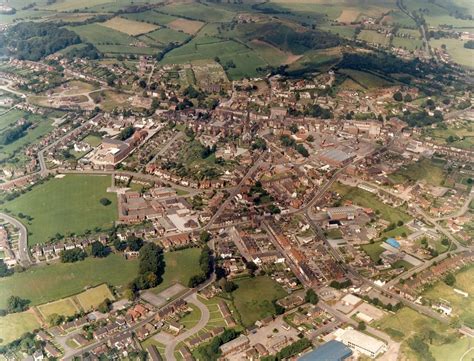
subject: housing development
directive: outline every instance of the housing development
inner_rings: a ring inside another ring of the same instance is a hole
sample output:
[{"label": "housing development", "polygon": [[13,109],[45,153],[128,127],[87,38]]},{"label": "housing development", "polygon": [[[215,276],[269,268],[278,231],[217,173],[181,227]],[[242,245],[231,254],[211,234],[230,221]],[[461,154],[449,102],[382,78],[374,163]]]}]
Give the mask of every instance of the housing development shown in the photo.
[{"label": "housing development", "polygon": [[10,0],[0,3],[0,360],[301,360],[466,361],[474,358],[474,114],[473,103],[474,39],[474,5],[465,0],[247,0],[241,1],[145,0]]}]

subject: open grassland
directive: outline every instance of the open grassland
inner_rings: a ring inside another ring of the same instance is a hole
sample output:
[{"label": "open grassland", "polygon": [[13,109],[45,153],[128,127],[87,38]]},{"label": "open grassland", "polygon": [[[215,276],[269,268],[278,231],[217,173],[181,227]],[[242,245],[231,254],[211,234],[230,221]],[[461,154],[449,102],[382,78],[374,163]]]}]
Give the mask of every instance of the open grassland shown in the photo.
[{"label": "open grassland", "polygon": [[[118,107],[119,108],[130,107],[131,105],[129,100],[129,96],[125,93],[115,91],[111,90],[103,90],[105,91],[95,92],[90,94],[91,98],[95,101],[102,110],[109,112],[113,110]],[[123,48],[121,46],[119,50]]]},{"label": "open grassland", "polygon": [[107,284],[103,284],[96,287],[87,290],[77,295],[76,297],[82,309],[86,312],[96,309],[106,298],[112,301],[115,299],[109,288]]},{"label": "open grassland", "polygon": [[177,17],[161,13],[151,10],[146,12],[126,14],[122,15],[122,17],[138,21],[141,21],[158,25],[165,26],[171,22],[177,19]]},{"label": "open grassland", "polygon": [[[106,190],[111,181],[109,176],[67,175],[62,178],[51,179],[40,185],[36,186],[30,191],[13,200],[2,205],[2,210],[9,210],[11,214],[17,216],[20,212],[33,218],[25,224],[30,235],[29,244],[39,244],[44,243],[58,233],[65,235],[72,233],[81,234],[88,230],[92,230],[97,227],[102,228],[109,228],[117,218],[116,193],[107,193]],[[110,200],[111,204],[104,206],[99,202],[102,197]]]},{"label": "open grassland", "polygon": [[428,159],[422,159],[422,160],[412,164],[407,165],[402,167],[395,172],[389,175],[389,178],[396,183],[424,181],[434,186],[439,186],[443,184],[447,174],[443,169],[444,163],[438,162]]},{"label": "open grassland", "polygon": [[31,301],[31,305],[38,305],[60,299],[81,292],[87,287],[95,286],[103,283],[107,283],[114,286],[121,286],[126,284],[136,277],[138,265],[138,261],[134,260],[125,260],[122,256],[113,254],[101,259],[91,258],[87,258],[86,260],[74,263],[59,263],[31,268],[24,272],[15,274],[9,277],[0,279],[0,308],[6,308],[7,299],[12,295],[16,295]]},{"label": "open grassland", "polygon": [[[449,55],[451,56],[452,60],[460,65],[466,66],[474,69],[474,49],[470,49],[464,48],[464,41],[457,39],[433,39],[429,41],[432,48],[440,48],[444,44]],[[474,27],[474,21],[473,24]]]},{"label": "open grassland", "polygon": [[[451,146],[463,149],[474,149],[474,129],[473,125],[467,122],[459,125],[448,125],[446,129],[440,128],[441,127],[433,128],[427,128],[423,130],[424,135],[428,136],[435,142],[443,145],[448,144]],[[448,143],[447,140],[451,136],[453,140]]]},{"label": "open grassland", "polygon": [[359,35],[357,39],[370,43],[374,43],[379,44],[383,46],[387,46],[389,42],[389,37],[388,37],[384,34],[382,34],[372,30],[362,30]]},{"label": "open grassland", "polygon": [[[456,274],[456,283],[452,288],[441,281],[437,283],[431,288],[426,291],[423,296],[429,299],[434,303],[444,300],[448,302],[453,309],[453,314],[459,317],[461,321],[474,329],[474,282],[472,282],[474,275],[474,267],[471,267]],[[468,293],[468,297],[465,297],[453,291],[455,288]]]},{"label": "open grassland", "polygon": [[80,312],[80,311],[71,298],[65,298],[59,300],[44,304],[37,307],[38,310],[42,316],[45,321],[50,316],[54,314],[66,316],[71,316],[75,314]]},{"label": "open grassland", "polygon": [[33,331],[41,326],[32,312],[26,310],[26,312],[10,314],[2,317],[0,317],[0,345],[4,345],[9,343],[21,337],[24,333]]},{"label": "open grassland", "polygon": [[233,303],[239,314],[243,325],[246,327],[253,325],[256,321],[271,315],[274,315],[274,308],[272,301],[286,296],[286,292],[274,281],[270,278],[266,276],[258,276],[260,277],[247,278],[234,281],[238,285],[238,289],[232,292]]},{"label": "open grassland", "polygon": [[119,17],[115,17],[105,22],[100,24],[101,25],[111,29],[125,33],[129,35],[134,36],[150,32],[155,30],[158,28],[156,25],[148,24],[148,23],[131,20]]},{"label": "open grassland", "polygon": [[474,359],[474,349],[472,346],[472,342],[470,338],[466,336],[461,336],[457,342],[440,345],[431,346],[430,350],[436,361],[459,360],[466,360],[465,361]]},{"label": "open grassland", "polygon": [[194,34],[198,32],[202,27],[204,23],[200,21],[178,18],[168,23],[168,27],[172,29],[177,31],[181,31],[188,34]]},{"label": "open grassland", "polygon": [[232,12],[218,8],[212,4],[201,3],[195,2],[190,3],[171,3],[163,7],[160,7],[160,12],[162,12],[169,15],[173,15],[178,17],[182,16],[196,20],[207,22],[226,22],[231,20],[234,16]]},{"label": "open grassland", "polygon": [[[439,2],[439,3],[428,0],[409,0],[405,4],[409,11],[419,11],[419,9],[423,9],[423,16],[429,26],[438,27],[441,25],[450,25],[454,27],[463,27],[467,28],[474,27],[474,20],[466,20],[453,17],[454,13],[453,3],[460,0],[451,1],[451,4],[445,4],[449,2]],[[462,14],[466,14],[466,9],[458,9]],[[472,4],[467,8],[472,9]]]},{"label": "open grassland", "polygon": [[94,147],[98,146],[102,141],[102,138],[99,137],[94,135],[89,135],[82,139],[82,141],[88,144],[93,147]]},{"label": "open grassland", "polygon": [[152,41],[157,42],[161,44],[167,44],[175,42],[176,43],[181,43],[190,37],[185,33],[166,28],[162,28],[152,32],[145,35],[145,37],[152,39]]},{"label": "open grassland", "polygon": [[422,40],[418,39],[414,39],[398,37],[394,37],[392,42],[392,46],[398,48],[402,48],[409,51],[413,51],[422,48],[423,44]]},{"label": "open grassland", "polygon": [[370,208],[375,211],[380,211],[380,217],[392,223],[396,223],[401,220],[401,221],[406,222],[412,218],[401,208],[395,208],[382,202],[373,194],[364,190],[357,188],[346,186],[340,183],[336,183],[332,186],[332,190],[338,192],[342,197],[342,201],[350,201],[359,206]]},{"label": "open grassland", "polygon": [[7,112],[2,111],[4,114],[0,116],[0,133],[9,128],[13,126],[20,119],[25,117],[28,113],[15,109],[13,109]]},{"label": "open grassland", "polygon": [[179,283],[187,287],[189,279],[193,276],[200,273],[199,258],[201,252],[201,248],[189,248],[187,249],[171,252],[167,252],[164,254],[165,270],[162,283],[157,287],[152,290],[156,293],[159,293],[169,287],[176,283]]},{"label": "open grassland", "polygon": [[394,84],[380,77],[370,73],[362,71],[350,69],[341,69],[340,72],[346,75],[351,79],[363,87],[367,89],[377,88],[387,86],[393,85]]},{"label": "open grassland", "polygon": [[70,11],[79,9],[83,9],[108,3],[111,0],[58,0],[49,5],[42,7],[47,10],[64,11]]},{"label": "open grassland", "polygon": [[335,34],[347,39],[353,39],[355,32],[355,27],[353,26],[346,26],[342,25],[340,26],[325,26],[321,27],[321,29]]}]

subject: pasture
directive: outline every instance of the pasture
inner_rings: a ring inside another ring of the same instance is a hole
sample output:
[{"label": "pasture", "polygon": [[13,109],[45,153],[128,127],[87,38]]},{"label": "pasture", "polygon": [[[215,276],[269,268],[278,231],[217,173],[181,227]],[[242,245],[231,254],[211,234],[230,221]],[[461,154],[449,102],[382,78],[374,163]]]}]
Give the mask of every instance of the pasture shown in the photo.
[{"label": "pasture", "polygon": [[387,46],[389,43],[389,37],[388,37],[384,34],[378,33],[377,31],[369,30],[362,30],[358,36],[358,40],[360,40],[364,41],[368,43],[373,43],[378,44],[382,46]]},{"label": "pasture", "polygon": [[58,263],[31,268],[24,272],[15,274],[9,277],[0,279],[0,308],[6,308],[7,299],[12,295],[16,295],[22,298],[30,300],[32,306],[38,305],[64,298],[83,291],[87,287],[91,287],[105,283],[118,287],[126,284],[136,277],[138,266],[138,260],[126,260],[120,255],[112,254],[105,258],[94,258],[90,257],[82,261],[74,263]]},{"label": "pasture", "polygon": [[[111,183],[110,176],[67,175],[61,178],[55,178],[35,187],[30,191],[13,200],[2,205],[2,210],[9,210],[14,217],[21,213],[30,216],[33,220],[24,223],[29,233],[29,244],[41,244],[46,242],[58,233],[63,235],[74,234],[82,234],[87,230],[92,230],[96,228],[109,228],[117,218],[117,212],[116,193],[106,193],[107,188]],[[112,203],[105,207],[99,202],[101,198],[108,198]]]},{"label": "pasture", "polygon": [[168,27],[172,29],[177,31],[181,31],[188,34],[195,34],[201,29],[204,24],[204,23],[200,21],[190,20],[182,18],[178,18],[168,23]]},{"label": "pasture", "polygon": [[200,3],[196,2],[186,3],[180,3],[170,3],[165,6],[160,8],[160,12],[171,15],[179,17],[184,16],[184,17],[205,22],[228,22],[234,17],[234,13],[229,11],[218,8],[213,4]]},{"label": "pasture", "polygon": [[118,31],[122,32],[128,35],[133,36],[144,34],[155,30],[158,28],[156,25],[148,24],[148,23],[131,20],[119,17],[115,17],[103,23],[100,23],[100,25]]},{"label": "pasture", "polygon": [[184,41],[190,37],[185,33],[166,28],[161,28],[161,29],[151,32],[140,38],[141,39],[144,37],[150,38],[153,42],[158,43],[165,45],[171,43],[180,43]]},{"label": "pasture", "polygon": [[7,344],[21,337],[24,333],[28,332],[32,332],[33,330],[38,329],[40,325],[34,314],[30,311],[25,311],[27,312],[15,313],[0,317],[0,346]]}]

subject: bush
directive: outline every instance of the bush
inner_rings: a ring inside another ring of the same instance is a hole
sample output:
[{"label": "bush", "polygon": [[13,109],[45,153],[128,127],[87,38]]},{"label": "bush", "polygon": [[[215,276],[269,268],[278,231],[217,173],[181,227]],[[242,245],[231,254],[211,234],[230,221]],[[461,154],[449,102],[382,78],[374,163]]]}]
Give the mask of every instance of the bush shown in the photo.
[{"label": "bush", "polygon": [[101,198],[100,201],[100,202],[103,206],[107,206],[111,204],[112,203],[109,199],[104,197],[105,198]]}]

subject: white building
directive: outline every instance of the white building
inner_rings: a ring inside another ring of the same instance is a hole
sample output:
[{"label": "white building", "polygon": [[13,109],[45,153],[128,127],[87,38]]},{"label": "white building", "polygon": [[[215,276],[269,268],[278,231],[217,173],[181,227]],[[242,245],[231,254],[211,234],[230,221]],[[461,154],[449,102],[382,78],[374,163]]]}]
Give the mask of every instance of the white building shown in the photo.
[{"label": "white building", "polygon": [[368,356],[372,358],[376,358],[379,355],[387,351],[387,345],[383,342],[373,337],[367,335],[361,332],[349,328],[345,330],[340,329],[335,332],[336,340],[340,341],[353,350]]}]

